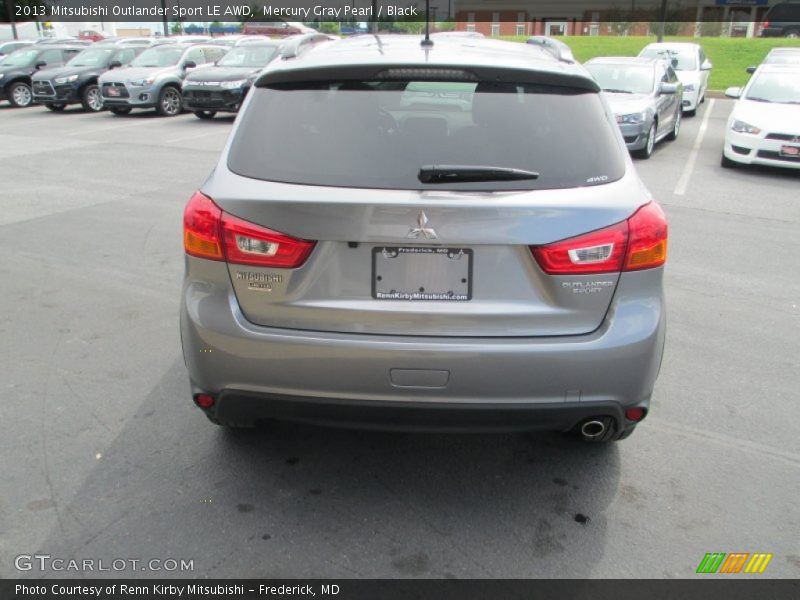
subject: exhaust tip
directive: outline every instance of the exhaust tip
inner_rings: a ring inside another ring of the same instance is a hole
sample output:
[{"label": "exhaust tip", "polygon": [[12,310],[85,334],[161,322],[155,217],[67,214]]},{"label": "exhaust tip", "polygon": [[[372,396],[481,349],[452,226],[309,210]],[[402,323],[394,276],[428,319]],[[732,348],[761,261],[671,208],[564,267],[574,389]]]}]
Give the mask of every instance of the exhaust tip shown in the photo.
[{"label": "exhaust tip", "polygon": [[580,431],[583,436],[588,439],[592,439],[602,436],[606,429],[606,426],[603,421],[597,420],[590,420],[583,423],[580,428]]}]

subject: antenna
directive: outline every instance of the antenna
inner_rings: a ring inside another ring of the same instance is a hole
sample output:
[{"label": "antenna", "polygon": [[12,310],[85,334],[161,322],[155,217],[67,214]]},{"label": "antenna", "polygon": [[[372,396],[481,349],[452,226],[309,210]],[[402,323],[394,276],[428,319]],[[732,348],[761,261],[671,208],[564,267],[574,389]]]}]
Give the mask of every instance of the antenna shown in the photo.
[{"label": "antenna", "polygon": [[425,38],[421,41],[421,46],[426,47],[430,47],[434,45],[433,41],[430,38],[430,0],[426,0],[425,27]]}]

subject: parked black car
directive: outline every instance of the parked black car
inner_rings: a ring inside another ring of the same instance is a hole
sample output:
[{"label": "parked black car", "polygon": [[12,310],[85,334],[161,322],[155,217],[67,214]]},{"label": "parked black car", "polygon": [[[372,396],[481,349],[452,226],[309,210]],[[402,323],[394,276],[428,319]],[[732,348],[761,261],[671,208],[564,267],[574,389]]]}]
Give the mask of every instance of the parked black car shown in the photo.
[{"label": "parked black car", "polygon": [[103,102],[98,84],[98,77],[109,70],[129,64],[145,47],[122,47],[111,45],[104,45],[86,49],[69,61],[64,67],[44,70],[33,75],[32,80],[34,102],[45,105],[51,111],[62,111],[67,105],[80,103],[87,112],[100,112],[103,108]]},{"label": "parked black car", "polygon": [[258,73],[271,61],[278,56],[283,42],[279,40],[265,40],[234,47],[213,66],[195,71],[187,75],[182,86],[184,108],[194,112],[198,118],[207,119],[213,118],[217,112],[237,112]]},{"label": "parked black car", "polygon": [[36,44],[18,50],[0,59],[0,101],[7,100],[15,107],[27,107],[33,103],[33,96],[31,88],[31,76],[41,69],[62,66],[70,59],[85,49],[85,46]]},{"label": "parked black car", "polygon": [[761,33],[761,37],[775,37],[800,38],[800,1],[796,0],[790,0],[776,5],[769,9],[764,18],[763,27]]}]

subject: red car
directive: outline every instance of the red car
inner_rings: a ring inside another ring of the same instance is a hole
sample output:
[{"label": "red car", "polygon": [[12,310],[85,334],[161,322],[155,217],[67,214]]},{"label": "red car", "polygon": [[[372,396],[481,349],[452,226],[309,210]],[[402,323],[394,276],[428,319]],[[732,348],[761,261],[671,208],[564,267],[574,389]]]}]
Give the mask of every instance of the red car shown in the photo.
[{"label": "red car", "polygon": [[85,40],[89,40],[93,42],[104,40],[105,36],[99,32],[95,30],[83,30],[79,32],[78,39]]},{"label": "red car", "polygon": [[310,33],[314,33],[317,31],[298,22],[286,22],[282,21],[270,22],[262,22],[254,21],[245,23],[243,27],[242,33],[246,35],[286,36]]}]

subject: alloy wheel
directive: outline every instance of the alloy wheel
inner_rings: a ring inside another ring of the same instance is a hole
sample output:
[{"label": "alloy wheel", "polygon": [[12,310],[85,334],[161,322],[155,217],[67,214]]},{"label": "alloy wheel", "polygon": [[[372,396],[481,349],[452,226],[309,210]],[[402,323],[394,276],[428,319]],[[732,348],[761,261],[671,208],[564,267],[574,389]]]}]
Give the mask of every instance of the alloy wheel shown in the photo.
[{"label": "alloy wheel", "polygon": [[97,87],[92,87],[87,91],[86,98],[87,105],[90,110],[96,112],[100,111],[103,107],[103,103],[99,88]]},{"label": "alloy wheel", "polygon": [[177,91],[169,87],[163,94],[162,103],[162,108],[164,113],[171,116],[176,114],[180,111],[181,105],[181,100]]},{"label": "alloy wheel", "polygon": [[31,104],[32,100],[32,95],[31,91],[29,87],[25,85],[19,85],[14,88],[12,95],[15,104],[21,107],[25,107]]}]

